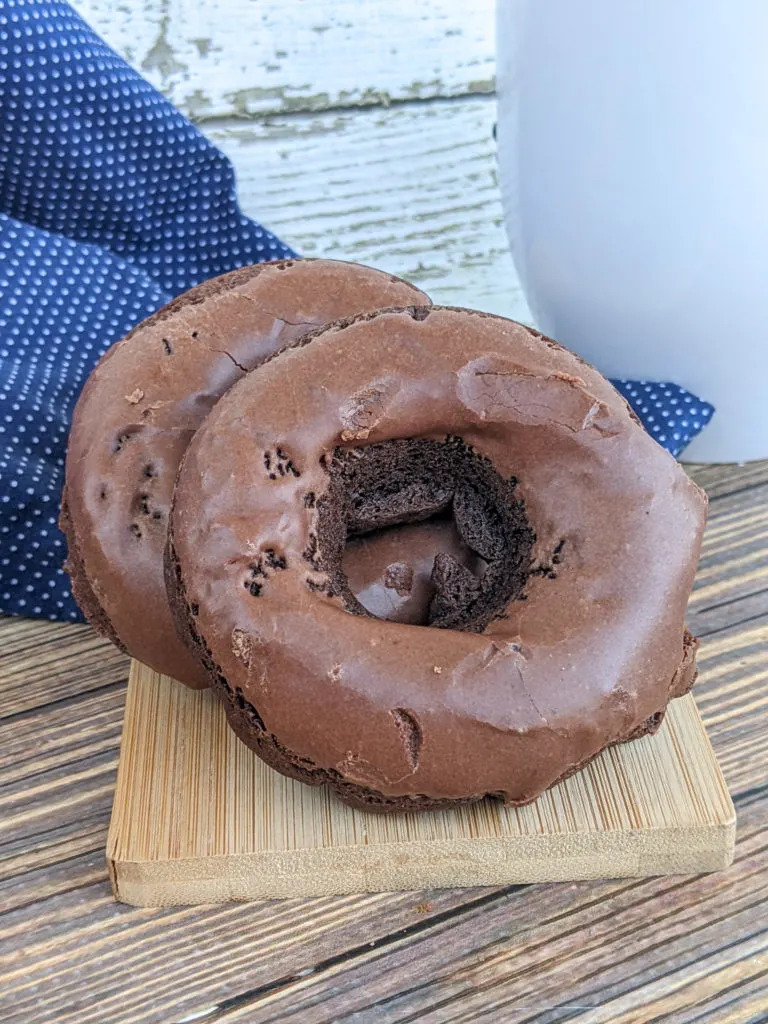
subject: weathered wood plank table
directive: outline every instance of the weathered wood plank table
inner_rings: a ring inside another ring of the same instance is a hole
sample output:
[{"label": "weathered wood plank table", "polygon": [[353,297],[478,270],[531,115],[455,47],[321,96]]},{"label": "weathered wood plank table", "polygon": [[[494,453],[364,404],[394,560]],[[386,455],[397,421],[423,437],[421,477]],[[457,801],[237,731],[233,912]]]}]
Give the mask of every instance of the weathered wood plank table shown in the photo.
[{"label": "weathered wood plank table", "polygon": [[[6,619],[0,623],[0,1021],[30,1024],[140,1021],[453,1022],[761,1022],[768,1018],[768,463],[689,469],[711,496],[710,521],[688,619],[703,640],[696,696],[737,808],[737,857],[730,870],[710,876],[418,892],[141,911],[113,901],[103,858],[122,720],[127,660],[85,627]],[[170,95],[236,162],[243,205],[305,254],[343,256],[379,265],[415,280],[440,301],[464,303],[523,318],[527,315],[507,250],[493,168],[493,62],[490,0],[468,6],[458,0],[377,3],[210,0],[195,15],[186,0],[79,0],[78,7],[114,45]]]}]

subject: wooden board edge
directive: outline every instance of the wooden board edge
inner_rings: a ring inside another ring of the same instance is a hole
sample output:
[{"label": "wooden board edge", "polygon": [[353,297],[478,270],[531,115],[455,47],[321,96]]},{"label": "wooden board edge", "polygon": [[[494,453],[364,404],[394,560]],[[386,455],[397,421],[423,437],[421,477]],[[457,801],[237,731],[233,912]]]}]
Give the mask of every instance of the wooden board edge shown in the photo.
[{"label": "wooden board edge", "polygon": [[485,840],[467,839],[397,844],[396,858],[385,847],[325,848],[169,861],[122,861],[109,853],[110,875],[116,899],[140,907],[200,904],[263,899],[332,896],[358,893],[523,884],[609,878],[710,873],[728,868],[734,858],[735,819],[710,825],[576,835],[544,835]]},{"label": "wooden board edge", "polygon": [[129,760],[126,753],[126,747],[130,724],[135,714],[136,695],[140,665],[135,659],[131,659],[129,671],[118,756],[118,766],[106,845],[106,860],[109,877],[115,897],[119,899],[117,888],[117,866],[120,861],[121,842],[120,829],[115,809],[123,799],[130,786],[129,776],[130,772]]}]

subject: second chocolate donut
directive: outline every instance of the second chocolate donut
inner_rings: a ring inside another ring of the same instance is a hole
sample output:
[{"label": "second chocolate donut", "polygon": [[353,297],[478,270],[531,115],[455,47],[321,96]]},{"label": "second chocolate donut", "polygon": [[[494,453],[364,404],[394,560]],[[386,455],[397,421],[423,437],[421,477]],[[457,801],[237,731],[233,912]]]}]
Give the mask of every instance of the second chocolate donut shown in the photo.
[{"label": "second chocolate donut", "polygon": [[[181,456],[207,413],[235,382],[287,344],[316,327],[343,316],[388,305],[429,301],[418,289],[393,276],[361,265],[327,260],[288,260],[242,268],[200,285],[170,303],[109,349],[94,369],[76,405],[68,449],[61,526],[67,537],[73,594],[92,624],[127,652],[157,670],[196,688],[206,685],[205,674],[176,637],[164,590],[162,562],[172,490]],[[275,472],[285,471],[279,454],[275,453]]]}]

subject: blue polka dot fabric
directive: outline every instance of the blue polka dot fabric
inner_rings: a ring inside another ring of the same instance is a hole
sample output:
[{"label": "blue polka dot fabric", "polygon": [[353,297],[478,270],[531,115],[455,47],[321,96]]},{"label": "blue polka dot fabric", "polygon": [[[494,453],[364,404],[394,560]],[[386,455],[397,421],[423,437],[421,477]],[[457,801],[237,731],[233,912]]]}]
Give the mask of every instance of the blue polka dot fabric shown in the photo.
[{"label": "blue polka dot fabric", "polygon": [[675,456],[679,455],[686,446],[709,422],[714,412],[714,407],[675,384],[644,381],[612,380],[613,384],[625,398],[646,428],[661,445]]},{"label": "blue polka dot fabric", "polygon": [[[0,613],[82,620],[64,573],[65,542],[57,527],[67,434],[74,404],[91,367],[111,344],[177,294],[210,277],[247,264],[296,255],[285,244],[239,211],[232,165],[200,132],[103,42],[68,4],[51,0],[0,0]],[[616,383],[659,442],[676,455],[709,419],[713,409],[671,384]]]},{"label": "blue polka dot fabric", "polygon": [[0,613],[81,620],[64,572],[65,542],[57,527],[67,435],[73,407],[85,379],[100,355],[133,326],[181,292],[206,279],[242,265],[295,255],[285,244],[239,212],[232,165],[179,112],[116,55],[67,4],[45,0],[0,0]]}]

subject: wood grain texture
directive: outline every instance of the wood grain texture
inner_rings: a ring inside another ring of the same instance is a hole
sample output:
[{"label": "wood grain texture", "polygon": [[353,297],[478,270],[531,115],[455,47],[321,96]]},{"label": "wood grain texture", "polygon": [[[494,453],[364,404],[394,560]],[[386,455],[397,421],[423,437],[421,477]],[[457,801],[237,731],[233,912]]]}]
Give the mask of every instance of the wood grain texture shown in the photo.
[{"label": "wood grain texture", "polygon": [[[768,461],[747,466],[696,468],[692,473],[714,496],[705,547],[706,566],[721,571],[736,593],[722,629],[699,584],[692,602],[696,615],[709,614],[711,632],[703,639],[696,698],[738,811],[736,859],[727,871],[707,876],[392,893],[187,908],[140,910],[113,901],[104,856],[123,709],[123,684],[112,681],[128,664],[120,655],[102,679],[79,659],[92,643],[110,663],[111,649],[84,627],[0,620],[0,951],[0,1019],[10,1024],[176,1022],[193,1013],[202,1021],[386,1022],[391,1021],[604,1021],[760,1022],[768,1002],[768,965],[764,948],[768,910],[768,742],[765,707],[768,696],[768,613],[749,614],[750,594],[768,586],[768,542],[755,549],[768,483]],[[38,676],[28,699],[19,668],[36,644],[51,645],[50,686]],[[742,587],[741,578],[754,572],[753,551],[762,550],[762,575]]]},{"label": "wood grain texture", "polygon": [[[761,917],[766,895],[766,850],[752,832],[742,840],[730,877],[710,876],[571,886],[566,900],[552,885],[502,891],[496,899],[435,922],[429,933],[396,937],[389,946],[360,950],[354,959],[328,965],[324,972],[292,979],[277,991],[260,993],[229,1008],[217,1020],[326,1024],[331,1021],[373,1021],[391,1024],[414,1020],[458,1024],[478,1020],[544,1024],[566,1020],[646,1024],[672,1011],[685,1011],[680,1020],[695,1020],[707,1002],[717,1003],[724,974],[731,968],[730,982],[747,986],[765,974],[768,939]],[[765,988],[752,993],[752,1005],[765,1005]],[[708,1019],[720,1021],[716,1007]]]},{"label": "wood grain texture", "polygon": [[[316,37],[307,44],[307,75],[327,67],[331,82],[355,68],[362,74],[358,90],[375,98],[373,108],[349,111],[350,97],[329,96],[317,105],[266,100],[255,120],[214,118],[200,127],[234,161],[240,205],[304,255],[358,260],[403,276],[427,290],[436,302],[471,306],[528,322],[530,316],[508,248],[495,169],[495,98],[471,84],[486,64],[492,68],[492,3],[488,0],[470,8],[454,0],[433,0],[425,5],[349,0],[356,12],[354,42],[334,42],[334,31],[311,33],[315,10],[320,25],[329,11],[346,40],[353,19],[343,14],[344,5],[255,0],[230,0],[193,5],[190,0],[144,0],[140,14],[124,0],[78,0],[78,9],[126,56],[189,114],[179,83],[186,71],[161,75],[159,69],[143,67],[147,52],[169,33],[209,42],[208,30],[226,34],[228,41],[211,45],[202,61],[206,83],[190,93],[210,88],[223,75],[229,90],[242,52],[243,80],[254,95],[269,91],[253,58],[271,30],[261,30],[261,16],[283,24],[273,31],[302,39],[305,31]],[[388,49],[376,43],[361,48],[359,41],[372,31],[390,34],[393,47],[406,49],[405,68],[434,86],[421,90],[382,84],[376,77],[376,59]],[[473,80],[445,85],[447,71],[462,68],[467,60]],[[238,113],[232,102],[214,103],[210,109],[218,115]],[[296,81],[307,78],[290,53],[285,61]],[[188,42],[183,61],[194,69],[198,43]],[[457,97],[425,103],[416,101],[421,96]],[[220,73],[207,67],[213,60],[221,62]],[[392,98],[410,101],[387,107]],[[477,37],[479,52],[466,40]],[[254,99],[240,110],[252,110]]]},{"label": "wood grain texture", "polygon": [[11,618],[4,621],[0,651],[0,720],[7,715],[18,715],[50,702],[54,693],[56,701],[63,701],[95,687],[105,688],[122,682],[127,677],[128,659],[115,648],[105,644],[92,630],[76,624],[64,624]]},{"label": "wood grain texture", "polygon": [[238,741],[228,726],[222,708],[211,692],[194,693],[134,661],[129,682],[119,772],[106,855],[116,897],[139,907],[221,902],[237,899],[327,895],[437,887],[471,886],[712,871],[727,867],[733,856],[735,813],[691,696],[673,702],[657,735],[609,749],[583,770],[546,792],[532,805],[512,809],[492,800],[440,813],[377,815],[347,808],[325,788],[305,786],[270,769]]},{"label": "wood grain texture", "polygon": [[526,321],[531,319],[509,251],[495,171],[494,100],[488,96],[345,113],[338,111],[248,123],[227,122],[206,126],[206,133],[231,159],[236,167],[239,197],[244,211],[260,220],[303,255],[357,260],[402,276],[426,290],[436,302],[468,306]]},{"label": "wood grain texture", "polygon": [[185,114],[198,119],[306,111],[490,92],[494,91],[494,0],[475,0],[471,5],[449,0],[270,0],[75,0],[74,7],[119,54],[169,97]]}]

